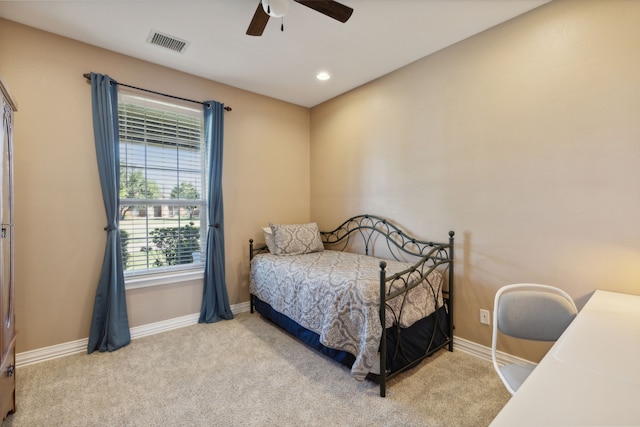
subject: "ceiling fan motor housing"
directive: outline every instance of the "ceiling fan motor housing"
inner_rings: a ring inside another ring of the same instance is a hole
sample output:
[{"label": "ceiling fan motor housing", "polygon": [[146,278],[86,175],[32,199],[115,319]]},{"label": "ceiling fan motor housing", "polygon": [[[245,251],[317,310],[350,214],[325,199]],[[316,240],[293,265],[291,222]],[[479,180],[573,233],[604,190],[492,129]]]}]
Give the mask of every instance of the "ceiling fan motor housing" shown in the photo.
[{"label": "ceiling fan motor housing", "polygon": [[[252,36],[261,36],[270,18],[282,18],[288,11],[291,0],[260,0],[247,30],[246,34]],[[352,15],[353,9],[338,2],[333,0],[293,0],[297,3],[305,6],[328,17],[332,18],[340,22],[345,23]],[[283,30],[283,23],[281,23],[281,30]]]},{"label": "ceiling fan motor housing", "polygon": [[261,0],[261,3],[264,10],[269,16],[277,18],[282,17],[289,11],[290,0]]}]

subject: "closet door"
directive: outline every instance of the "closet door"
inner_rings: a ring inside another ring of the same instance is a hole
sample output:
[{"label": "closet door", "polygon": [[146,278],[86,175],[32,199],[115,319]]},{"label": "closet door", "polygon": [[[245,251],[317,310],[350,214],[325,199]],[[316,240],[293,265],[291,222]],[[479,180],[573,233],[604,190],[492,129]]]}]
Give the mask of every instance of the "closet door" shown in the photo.
[{"label": "closet door", "polygon": [[2,143],[2,174],[2,193],[0,199],[1,230],[0,235],[0,272],[2,283],[2,335],[4,339],[2,343],[2,354],[6,354],[10,349],[14,335],[14,318],[13,253],[13,221],[12,184],[13,180],[12,161],[12,146],[11,142],[12,130],[11,111],[6,111],[4,135]]},{"label": "closet door", "polygon": [[15,336],[13,248],[13,191],[12,186],[13,180],[12,159],[13,106],[5,96],[5,87],[0,79],[0,109],[2,124],[0,131],[0,177],[2,181],[0,185],[0,307],[0,404],[0,419],[4,419],[7,414],[15,411]]}]

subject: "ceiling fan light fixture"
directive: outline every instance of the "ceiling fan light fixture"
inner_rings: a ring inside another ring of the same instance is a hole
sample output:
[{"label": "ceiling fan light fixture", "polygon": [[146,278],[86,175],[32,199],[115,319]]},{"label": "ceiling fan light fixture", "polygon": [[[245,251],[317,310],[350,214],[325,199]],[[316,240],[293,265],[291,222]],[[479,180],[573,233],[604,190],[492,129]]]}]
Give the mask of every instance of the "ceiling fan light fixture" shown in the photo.
[{"label": "ceiling fan light fixture", "polygon": [[321,71],[317,73],[316,77],[318,80],[325,81],[330,79],[331,77],[330,73],[329,73],[325,71]]},{"label": "ceiling fan light fixture", "polygon": [[282,17],[287,14],[290,4],[290,0],[260,0],[264,11],[271,17],[277,18]]}]

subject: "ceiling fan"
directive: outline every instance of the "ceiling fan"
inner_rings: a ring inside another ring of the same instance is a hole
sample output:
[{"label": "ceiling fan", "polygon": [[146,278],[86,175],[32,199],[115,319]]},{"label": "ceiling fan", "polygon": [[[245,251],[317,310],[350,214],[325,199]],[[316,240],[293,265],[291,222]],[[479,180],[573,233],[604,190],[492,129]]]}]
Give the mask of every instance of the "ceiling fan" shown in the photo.
[{"label": "ceiling fan", "polygon": [[[249,25],[246,34],[254,36],[261,36],[265,28],[270,17],[282,17],[287,13],[291,0],[261,0]],[[329,0],[292,0],[318,12],[344,23],[352,16],[353,9],[335,1]]]}]

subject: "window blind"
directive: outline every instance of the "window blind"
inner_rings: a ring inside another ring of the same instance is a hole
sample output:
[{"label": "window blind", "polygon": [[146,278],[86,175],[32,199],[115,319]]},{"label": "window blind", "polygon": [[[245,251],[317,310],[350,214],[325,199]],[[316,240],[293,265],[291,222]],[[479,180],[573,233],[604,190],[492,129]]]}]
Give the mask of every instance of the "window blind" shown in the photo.
[{"label": "window blind", "polygon": [[201,267],[200,256],[205,239],[206,200],[204,199],[206,178],[202,111],[140,97],[122,95],[119,99],[120,177],[120,225],[124,268],[126,276]]}]

